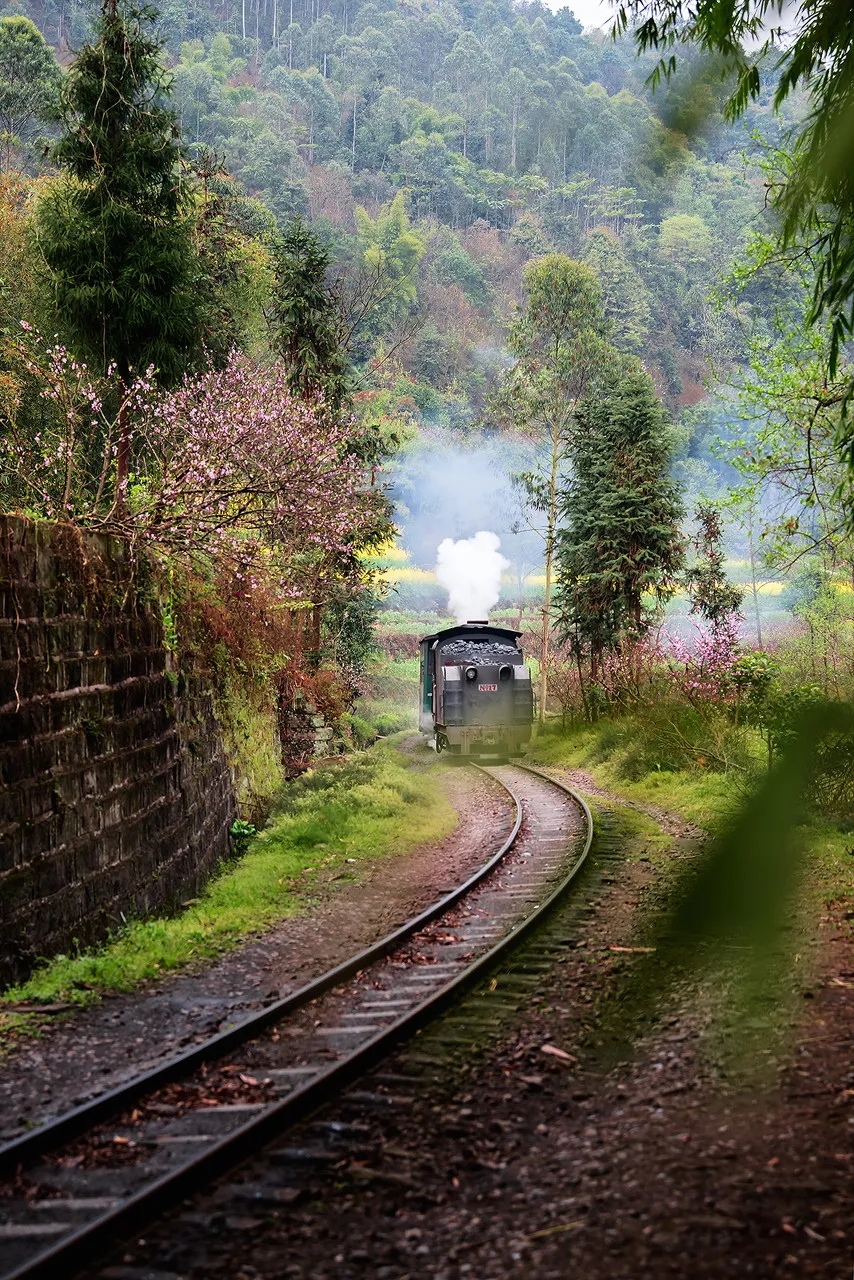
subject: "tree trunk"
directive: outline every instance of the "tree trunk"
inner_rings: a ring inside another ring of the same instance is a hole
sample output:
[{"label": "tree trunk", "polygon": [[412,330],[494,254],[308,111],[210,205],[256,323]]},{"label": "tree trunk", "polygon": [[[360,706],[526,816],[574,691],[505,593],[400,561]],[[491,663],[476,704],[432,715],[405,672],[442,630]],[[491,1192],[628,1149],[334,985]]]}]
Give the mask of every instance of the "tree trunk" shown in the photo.
[{"label": "tree trunk", "polygon": [[762,648],[762,636],[760,615],[758,605],[758,594],[756,582],[753,531],[752,517],[749,528],[749,547],[752,589],[755,619],[757,628],[757,636],[758,646]]},{"label": "tree trunk", "polygon": [[551,576],[552,568],[551,531],[547,543],[545,563],[545,596],[542,618],[541,668],[540,673],[540,702],[538,716],[539,725],[543,727],[545,719],[545,709],[547,693],[547,667],[549,655],[550,627]]},{"label": "tree trunk", "polygon": [[585,719],[590,719],[586,691],[584,681],[581,656],[581,647],[579,641],[577,625],[576,627],[574,648],[576,661],[576,665],[579,681],[579,688],[581,693],[582,703]]},{"label": "tree trunk", "polygon": [[126,513],[126,490],[129,474],[131,446],[131,426],[128,414],[127,391],[125,380],[121,378],[119,386],[121,398],[118,420],[119,432],[116,459],[116,475],[113,514],[121,519]]},{"label": "tree trunk", "polygon": [[73,413],[68,420],[68,430],[66,440],[65,474],[62,507],[62,518],[68,518],[74,466],[75,434],[75,422]]},{"label": "tree trunk", "polygon": [[485,94],[484,109],[484,118],[487,122],[484,134],[484,147],[485,159],[488,165],[490,160],[491,152],[491,135],[488,124],[489,98],[488,92]]},{"label": "tree trunk", "polygon": [[321,635],[321,625],[322,607],[318,604],[313,606],[311,614],[311,646],[313,658],[313,662],[315,666],[319,666]]},{"label": "tree trunk", "polygon": [[540,700],[538,720],[540,726],[544,726],[547,691],[547,667],[549,655],[552,572],[556,523],[557,489],[557,475],[560,457],[560,436],[558,420],[554,418],[552,432],[552,458],[551,463],[545,551],[545,595],[542,622],[542,636],[540,686]]}]

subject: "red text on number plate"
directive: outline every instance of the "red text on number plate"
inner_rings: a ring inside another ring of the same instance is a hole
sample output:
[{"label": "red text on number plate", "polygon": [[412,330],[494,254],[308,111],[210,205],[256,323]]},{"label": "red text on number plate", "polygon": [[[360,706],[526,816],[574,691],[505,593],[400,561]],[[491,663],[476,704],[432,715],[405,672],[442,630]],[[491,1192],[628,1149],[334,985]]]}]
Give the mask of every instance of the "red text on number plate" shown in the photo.
[{"label": "red text on number plate", "polygon": [[497,684],[479,684],[477,689],[481,692],[495,692],[499,689]]}]

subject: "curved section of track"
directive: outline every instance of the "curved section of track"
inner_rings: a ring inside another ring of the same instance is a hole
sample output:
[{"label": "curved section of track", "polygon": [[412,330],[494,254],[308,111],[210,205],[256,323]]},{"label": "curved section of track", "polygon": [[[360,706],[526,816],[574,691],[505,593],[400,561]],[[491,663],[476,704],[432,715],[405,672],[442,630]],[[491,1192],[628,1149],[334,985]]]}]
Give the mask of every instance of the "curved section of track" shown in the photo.
[{"label": "curved section of track", "polygon": [[205,1062],[224,1057],[231,1050],[284,1019],[373,963],[383,958],[408,938],[450,909],[494,871],[515,844],[523,819],[521,801],[506,785],[514,813],[511,830],[498,849],[468,878],[454,889],[384,937],[292,993],[233,1023],[225,1030],[90,1100],[53,1120],[0,1146],[0,1180],[14,1173],[19,1166],[85,1133],[98,1123],[120,1112],[140,1098],[169,1083],[182,1078]]},{"label": "curved section of track", "polygon": [[584,801],[565,786],[527,766],[506,765],[485,770],[508,791],[517,809],[513,830],[500,849],[466,882],[385,938],[292,995],[152,1071],[0,1149],[0,1171],[15,1174],[0,1202],[0,1241],[4,1280],[69,1275],[107,1242],[171,1206],[208,1179],[234,1166],[264,1143],[309,1114],[422,1027],[483,976],[499,955],[535,926],[570,885],[586,859],[592,838],[592,817]]}]

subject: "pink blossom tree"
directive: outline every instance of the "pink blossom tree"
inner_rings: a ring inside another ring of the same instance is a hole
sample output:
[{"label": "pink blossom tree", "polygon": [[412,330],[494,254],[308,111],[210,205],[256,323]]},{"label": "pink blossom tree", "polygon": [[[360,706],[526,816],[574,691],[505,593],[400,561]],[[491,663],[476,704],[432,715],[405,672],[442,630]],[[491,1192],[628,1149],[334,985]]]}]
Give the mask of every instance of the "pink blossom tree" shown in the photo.
[{"label": "pink blossom tree", "polygon": [[180,554],[191,543],[196,552],[287,567],[292,575],[281,587],[291,594],[298,592],[300,578],[315,573],[318,562],[349,557],[377,524],[383,505],[383,491],[370,483],[370,468],[363,460],[370,449],[366,428],[343,416],[326,414],[322,400],[307,404],[289,391],[286,372],[281,364],[262,365],[234,352],[224,368],[186,378],[176,390],[161,393],[143,386],[132,405],[145,458],[128,498],[128,512],[135,531],[153,544]]},{"label": "pink blossom tree", "polygon": [[[261,574],[285,596],[316,602],[327,580],[357,572],[356,551],[388,533],[388,508],[383,489],[375,483],[370,428],[344,415],[328,413],[321,398],[309,403],[294,396],[280,363],[263,364],[233,351],[224,368],[186,377],[175,390],[157,389],[151,369],[137,378],[122,397],[109,379],[97,379],[62,346],[51,346],[27,327],[13,348],[17,373],[6,395],[6,429],[0,455],[7,504],[123,536],[142,549],[195,563],[227,564],[248,592]],[[136,457],[118,504],[113,503],[109,479],[115,473],[120,416],[133,420]],[[34,414],[18,412],[25,393],[39,402],[42,430],[33,430]]]}]

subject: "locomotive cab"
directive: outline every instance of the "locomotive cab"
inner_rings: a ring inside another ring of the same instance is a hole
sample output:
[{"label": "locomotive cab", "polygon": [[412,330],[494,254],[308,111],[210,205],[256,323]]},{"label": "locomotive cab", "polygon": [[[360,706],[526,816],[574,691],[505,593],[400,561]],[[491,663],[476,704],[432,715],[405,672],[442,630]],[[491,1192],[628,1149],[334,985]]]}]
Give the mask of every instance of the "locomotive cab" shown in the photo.
[{"label": "locomotive cab", "polygon": [[438,751],[447,750],[459,756],[516,755],[530,738],[533,715],[533,697],[530,673],[518,645],[520,633],[484,623],[466,623],[423,638],[420,643],[420,692],[419,729],[432,738]]}]

